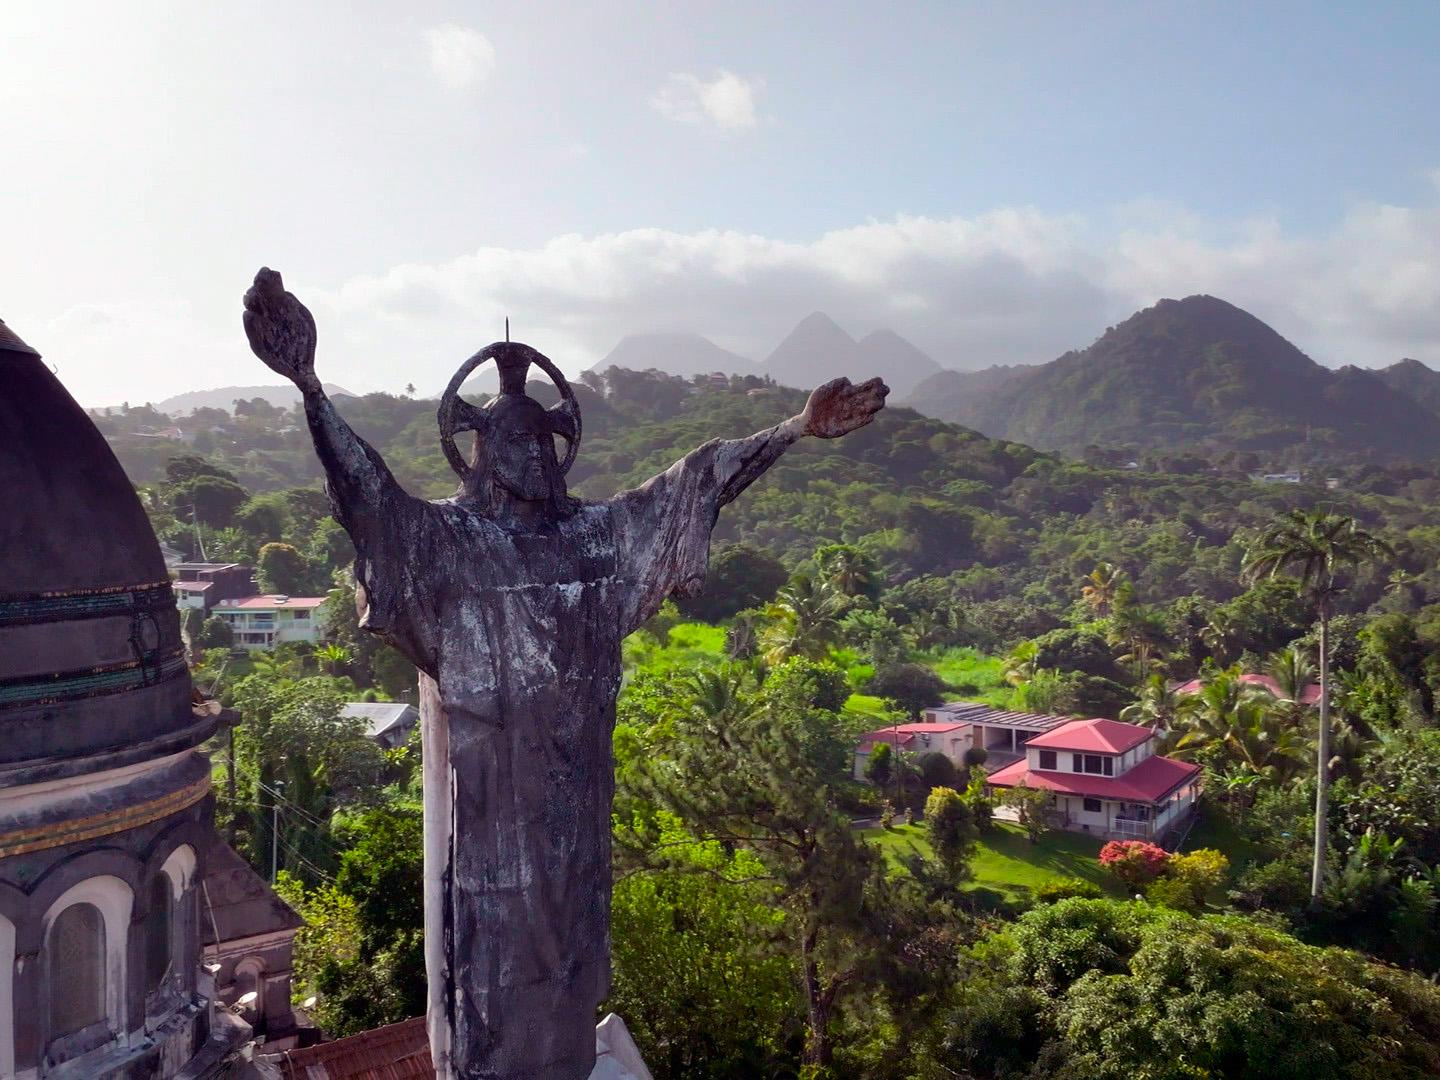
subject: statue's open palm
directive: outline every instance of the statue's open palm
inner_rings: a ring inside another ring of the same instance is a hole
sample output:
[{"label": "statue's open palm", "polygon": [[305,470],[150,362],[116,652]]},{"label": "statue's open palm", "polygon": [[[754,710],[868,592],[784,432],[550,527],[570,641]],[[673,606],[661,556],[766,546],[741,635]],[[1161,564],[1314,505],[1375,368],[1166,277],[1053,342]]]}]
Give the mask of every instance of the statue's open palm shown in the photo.
[{"label": "statue's open palm", "polygon": [[269,368],[303,387],[314,380],[314,359],[317,335],[314,319],[306,307],[292,294],[285,291],[280,273],[263,267],[256,275],[252,287],[245,293],[243,323],[252,350]]},{"label": "statue's open palm", "polygon": [[890,390],[879,377],[854,386],[847,377],[826,382],[812,392],[802,415],[805,419],[807,433],[822,438],[838,438],[870,423],[883,405]]}]

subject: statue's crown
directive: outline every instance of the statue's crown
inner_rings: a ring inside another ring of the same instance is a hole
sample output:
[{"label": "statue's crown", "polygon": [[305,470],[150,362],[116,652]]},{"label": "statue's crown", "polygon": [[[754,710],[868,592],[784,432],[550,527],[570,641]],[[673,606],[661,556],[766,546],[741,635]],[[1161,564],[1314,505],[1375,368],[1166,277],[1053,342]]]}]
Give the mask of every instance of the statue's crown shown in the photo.
[{"label": "statue's crown", "polygon": [[499,371],[500,393],[510,395],[523,395],[530,362],[519,350],[508,348],[508,341],[505,347],[495,355],[494,360]]}]

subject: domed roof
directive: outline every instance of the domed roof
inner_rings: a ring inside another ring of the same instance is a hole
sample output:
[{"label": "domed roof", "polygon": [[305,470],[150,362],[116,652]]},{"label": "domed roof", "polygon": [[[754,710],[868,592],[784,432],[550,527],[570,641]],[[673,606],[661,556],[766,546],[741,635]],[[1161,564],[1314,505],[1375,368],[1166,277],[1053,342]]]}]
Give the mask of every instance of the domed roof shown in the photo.
[{"label": "domed roof", "polygon": [[103,769],[173,753],[198,743],[213,730],[214,719],[198,720],[191,710],[191,690],[173,594],[158,543],[132,486],[98,429],[33,350],[0,321],[0,490],[7,496],[0,520],[0,739],[0,787]]}]

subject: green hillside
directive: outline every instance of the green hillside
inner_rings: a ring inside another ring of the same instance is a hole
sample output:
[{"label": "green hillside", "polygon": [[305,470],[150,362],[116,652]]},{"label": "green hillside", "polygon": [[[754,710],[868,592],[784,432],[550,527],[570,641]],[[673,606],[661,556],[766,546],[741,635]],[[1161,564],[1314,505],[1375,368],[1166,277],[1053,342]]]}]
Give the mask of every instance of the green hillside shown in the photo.
[{"label": "green hillside", "polygon": [[1334,370],[1318,365],[1259,319],[1217,297],[1194,296],[1181,300],[1164,300],[1106,331],[1093,345],[1037,367],[936,375],[922,383],[912,398],[929,412],[994,435],[1078,456],[1091,446],[1152,450],[1254,453],[1277,465],[1372,459],[1433,460],[1440,452],[1440,417],[1401,388],[1401,377],[1350,367]]}]

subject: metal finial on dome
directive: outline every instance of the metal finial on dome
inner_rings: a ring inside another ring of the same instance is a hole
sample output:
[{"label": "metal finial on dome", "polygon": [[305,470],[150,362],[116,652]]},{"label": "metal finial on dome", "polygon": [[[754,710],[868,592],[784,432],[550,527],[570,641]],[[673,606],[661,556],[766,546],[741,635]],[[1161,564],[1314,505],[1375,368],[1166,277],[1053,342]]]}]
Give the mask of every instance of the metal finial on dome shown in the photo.
[{"label": "metal finial on dome", "polygon": [[0,319],[0,352],[11,352],[37,356],[42,354],[27,344],[6,325],[3,319]]}]

